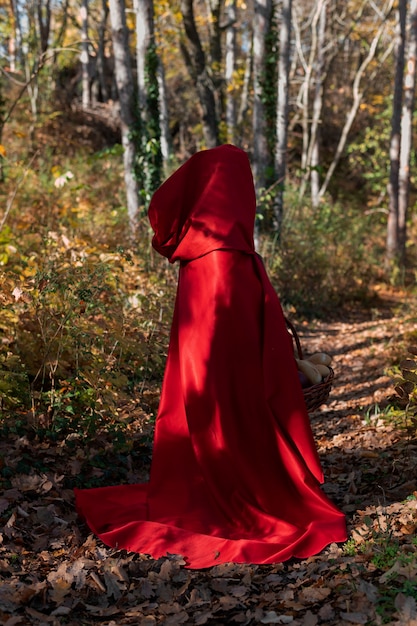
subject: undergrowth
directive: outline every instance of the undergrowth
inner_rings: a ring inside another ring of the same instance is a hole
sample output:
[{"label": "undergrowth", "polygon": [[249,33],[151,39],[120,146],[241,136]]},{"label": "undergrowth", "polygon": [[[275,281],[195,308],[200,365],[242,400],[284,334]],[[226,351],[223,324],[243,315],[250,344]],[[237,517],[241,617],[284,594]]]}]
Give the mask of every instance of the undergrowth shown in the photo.
[{"label": "undergrowth", "polygon": [[120,421],[120,414],[132,398],[143,398],[145,407],[151,414],[157,409],[146,404],[146,392],[160,385],[164,368],[176,279],[174,270],[152,253],[150,246],[151,232],[146,218],[141,219],[134,242],[129,232],[123,197],[123,182],[120,150],[109,149],[93,154],[80,153],[73,157],[49,155],[47,151],[25,162],[9,159],[7,167],[8,176],[0,191],[6,211],[0,218],[0,305],[0,409],[4,427],[21,428],[28,425],[42,436],[65,437],[71,432],[92,435],[103,429],[115,433],[127,426]]},{"label": "undergrowth", "polygon": [[265,236],[262,243],[262,252],[266,259],[269,273],[283,303],[294,315],[309,318],[334,316],[338,310],[353,306],[367,307],[373,302],[374,296],[371,288],[372,282],[378,279],[379,269],[378,256],[381,252],[379,244],[382,228],[380,224],[375,224],[374,217],[364,215],[362,211],[355,207],[328,203],[323,203],[315,209],[299,200],[294,191],[287,194],[285,216],[279,241],[270,236]]}]

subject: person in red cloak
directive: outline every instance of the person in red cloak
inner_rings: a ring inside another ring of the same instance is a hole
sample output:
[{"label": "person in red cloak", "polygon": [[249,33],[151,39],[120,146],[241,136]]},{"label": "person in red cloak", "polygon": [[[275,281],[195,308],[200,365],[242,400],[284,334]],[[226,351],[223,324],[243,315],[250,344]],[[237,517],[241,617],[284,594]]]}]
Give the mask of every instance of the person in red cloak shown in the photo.
[{"label": "person in red cloak", "polygon": [[292,557],[305,558],[321,551],[328,543],[346,541],[345,517],[320,489],[323,476],[301,388],[291,342],[280,303],[254,247],[253,234],[256,204],[252,174],[247,154],[231,144],[196,153],[164,182],[152,197],[148,212],[154,234],[152,246],[172,263],[179,261],[180,271],[167,360],[155,430],[153,455],[149,483],[75,490],[77,510],[95,534],[107,545],[160,558],[169,554],[181,554],[189,568],[204,568],[226,562],[264,564],[284,561]]}]

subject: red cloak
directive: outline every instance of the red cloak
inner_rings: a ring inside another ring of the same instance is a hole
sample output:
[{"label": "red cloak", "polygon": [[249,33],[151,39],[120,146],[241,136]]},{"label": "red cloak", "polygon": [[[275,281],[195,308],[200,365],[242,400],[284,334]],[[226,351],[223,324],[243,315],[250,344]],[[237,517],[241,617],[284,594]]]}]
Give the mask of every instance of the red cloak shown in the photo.
[{"label": "red cloak", "polygon": [[346,540],[345,517],[321,491],[322,472],[311,430],[289,337],[279,300],[254,249],[253,232],[256,205],[252,175],[247,155],[235,146],[227,145],[195,154],[156,191],[149,207],[149,218],[155,233],[152,246],[172,262],[180,260],[179,280],[167,362],[155,432],[150,481],[146,483],[75,491],[77,509],[90,527],[107,545],[147,554],[157,558],[174,553],[182,555],[190,568],[202,568],[225,562],[250,563],[272,563],[316,554],[330,543]]}]

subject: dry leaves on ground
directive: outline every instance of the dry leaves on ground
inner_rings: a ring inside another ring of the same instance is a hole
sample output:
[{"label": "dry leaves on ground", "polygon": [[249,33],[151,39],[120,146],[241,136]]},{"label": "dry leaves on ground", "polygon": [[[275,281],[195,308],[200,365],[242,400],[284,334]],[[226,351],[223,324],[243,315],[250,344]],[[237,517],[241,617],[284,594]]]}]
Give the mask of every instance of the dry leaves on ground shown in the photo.
[{"label": "dry leaves on ground", "polygon": [[[69,479],[77,477],[87,461],[101,452],[113,467],[119,463],[109,440],[61,442],[39,441],[35,434],[24,436],[11,433],[0,443],[0,466],[5,487],[0,497],[1,532],[0,537],[0,624],[6,626],[26,624],[55,626],[59,624],[154,625],[290,624],[294,626],[373,624],[417,625],[417,543],[414,536],[417,525],[417,442],[409,432],[386,420],[383,409],[392,393],[391,381],[384,373],[393,340],[413,327],[413,322],[388,317],[348,323],[318,324],[301,332],[304,347],[311,353],[318,349],[333,353],[337,378],[328,406],[311,417],[326,475],[325,491],[347,514],[350,538],[344,546],[332,545],[314,558],[269,566],[227,564],[200,571],[185,570],[182,558],[174,555],[155,561],[147,557],[108,549],[88,533],[77,518]],[[135,466],[138,456],[123,458],[125,479],[131,482],[144,476],[147,461]],[[106,478],[110,483],[113,475],[106,475],[106,468],[89,465],[89,479]],[[133,435],[134,444],[141,448],[140,435]]]}]

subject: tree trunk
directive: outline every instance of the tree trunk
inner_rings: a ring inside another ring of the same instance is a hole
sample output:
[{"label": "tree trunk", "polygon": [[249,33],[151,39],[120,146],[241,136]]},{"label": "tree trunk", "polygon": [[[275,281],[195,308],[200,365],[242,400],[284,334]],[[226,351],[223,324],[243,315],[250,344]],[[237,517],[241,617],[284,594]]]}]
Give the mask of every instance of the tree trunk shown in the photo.
[{"label": "tree trunk", "polygon": [[172,142],[169,124],[169,116],[164,67],[162,62],[160,59],[158,69],[159,102],[160,112],[161,145],[161,150],[164,163],[168,163],[172,154]]},{"label": "tree trunk", "polygon": [[98,28],[97,66],[97,70],[102,102],[107,102],[109,98],[109,92],[106,80],[105,42],[106,27],[109,10],[106,0],[102,0],[101,16]]},{"label": "tree trunk", "polygon": [[226,50],[225,59],[226,102],[226,117],[227,141],[233,144],[235,140],[236,130],[236,104],[234,88],[234,75],[236,59],[236,0],[230,0],[227,6]]},{"label": "tree trunk", "polygon": [[223,54],[221,37],[222,33],[220,26],[220,17],[223,0],[206,0],[208,11],[209,42],[210,58],[210,69],[214,93],[216,109],[216,117],[218,121],[222,118],[223,108],[223,96],[224,76],[222,68],[222,64]]},{"label": "tree trunk", "polygon": [[205,55],[195,23],[193,7],[193,0],[181,0],[181,9],[185,31],[187,37],[190,50],[183,45],[181,47],[186,63],[192,79],[196,87],[200,105],[202,110],[202,120],[204,137],[207,148],[212,148],[219,144],[218,125],[213,83],[207,70]]},{"label": "tree trunk", "polygon": [[274,202],[274,210],[275,228],[278,233],[281,231],[284,207],[284,193],[286,173],[287,155],[288,117],[289,89],[290,56],[291,40],[292,10],[292,0],[282,0],[281,23],[279,35],[280,44],[279,49],[278,76],[277,113],[276,133],[277,135],[275,159],[275,167],[278,186]]},{"label": "tree trunk", "polygon": [[311,32],[311,44],[308,58],[305,57],[303,51],[303,44],[299,29],[296,30],[298,52],[303,65],[304,73],[304,78],[300,92],[298,101],[298,105],[301,109],[302,123],[302,135],[303,139],[302,143],[301,166],[301,170],[303,174],[300,189],[300,198],[304,195],[308,180],[311,176],[311,149],[310,120],[311,116],[310,109],[310,95],[314,66],[317,55],[318,45],[318,24],[325,5],[325,0],[316,0],[310,26]]},{"label": "tree trunk", "polygon": [[49,39],[51,20],[51,15],[50,0],[46,0],[45,5],[42,4],[42,0],[38,0],[37,5],[37,9],[38,27],[40,39],[40,52],[42,56],[47,50],[49,46]]},{"label": "tree trunk", "polygon": [[146,57],[149,47],[153,41],[154,33],[153,10],[153,0],[134,0],[134,6],[136,17],[136,56],[137,68],[138,90],[138,102],[142,120],[146,123],[148,117],[147,112],[146,66]]},{"label": "tree trunk", "polygon": [[263,101],[263,83],[265,76],[265,39],[270,27],[270,21],[272,8],[272,4],[271,0],[255,0],[255,8],[253,38],[253,86],[254,90],[253,113],[253,157],[252,162],[255,184],[257,191],[265,187],[266,181],[266,169],[270,162],[270,158],[266,134],[265,115],[265,107]]},{"label": "tree trunk", "polygon": [[90,65],[89,46],[88,23],[88,0],[82,0],[82,4],[80,9],[81,27],[81,35],[82,47],[81,56],[82,78],[82,108],[86,109],[90,108],[91,104],[90,79]]},{"label": "tree trunk", "polygon": [[138,75],[138,97],[140,121],[140,137],[138,137],[138,149],[141,155],[140,177],[143,181],[143,187],[149,199],[161,182],[162,165],[161,140],[161,124],[159,88],[160,80],[158,76],[160,69],[160,62],[156,51],[154,29],[154,7],[153,0],[134,0],[134,5],[136,16],[136,34],[137,44],[136,48]]},{"label": "tree trunk", "polygon": [[249,95],[253,70],[253,38],[251,34],[250,39],[251,43],[247,52],[245,60],[245,67],[242,90],[240,100],[237,119],[237,125],[239,129],[239,136],[242,135],[241,128],[245,120],[249,107]]},{"label": "tree trunk", "polygon": [[9,49],[10,67],[11,72],[15,72],[22,67],[22,35],[20,23],[20,15],[19,6],[17,0],[10,0],[10,8],[12,27],[12,35],[10,39]]},{"label": "tree trunk", "polygon": [[396,47],[396,64],[394,81],[393,108],[391,122],[390,157],[390,171],[388,188],[389,198],[389,210],[387,226],[386,255],[387,267],[398,257],[399,251],[399,208],[398,204],[399,198],[399,176],[401,141],[401,113],[403,97],[403,80],[405,60],[406,19],[407,13],[407,0],[399,0],[398,11],[397,36]]},{"label": "tree trunk", "polygon": [[120,103],[120,112],[122,140],[124,151],[124,173],[127,197],[127,204],[131,235],[135,234],[137,223],[139,207],[139,192],[134,170],[136,151],[135,144],[132,136],[135,130],[134,99],[134,88],[128,41],[128,31],[127,31],[124,0],[109,0],[115,68],[115,75]]},{"label": "tree trunk", "polygon": [[404,87],[403,106],[401,124],[401,142],[399,176],[398,219],[398,225],[399,245],[398,256],[400,263],[404,264],[406,260],[407,220],[410,186],[410,161],[413,139],[413,116],[415,95],[416,77],[417,43],[417,0],[411,0],[409,10],[409,18],[410,22],[406,70],[404,81]]},{"label": "tree trunk", "polygon": [[43,69],[49,44],[51,17],[50,0],[46,0],[44,6],[41,0],[36,4],[32,4],[27,7],[27,14],[22,16],[22,21],[25,25],[27,32],[26,40],[22,46],[24,71],[27,88],[31,106],[32,120],[30,127],[29,133],[31,145],[31,149],[35,151],[35,129],[39,111],[39,89],[38,78],[39,72]]},{"label": "tree trunk", "polygon": [[313,207],[317,207],[319,203],[320,179],[320,123],[322,114],[323,98],[323,85],[325,74],[325,62],[324,55],[326,24],[326,14],[328,2],[324,2],[321,8],[318,25],[317,46],[317,68],[315,74],[315,85],[313,105],[313,113],[310,131],[310,152],[308,159],[310,164],[311,188],[311,198]]}]

